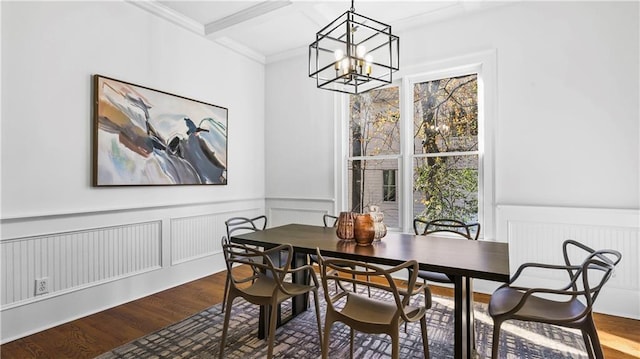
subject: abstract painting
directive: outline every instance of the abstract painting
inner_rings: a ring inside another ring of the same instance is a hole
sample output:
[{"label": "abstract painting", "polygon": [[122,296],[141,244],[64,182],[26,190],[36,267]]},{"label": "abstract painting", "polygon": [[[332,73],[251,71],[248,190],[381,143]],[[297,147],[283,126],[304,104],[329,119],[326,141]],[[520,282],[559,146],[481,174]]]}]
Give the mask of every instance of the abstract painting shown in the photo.
[{"label": "abstract painting", "polygon": [[93,186],[168,185],[187,185],[204,184],[227,185],[227,131],[228,109],[218,106],[94,74],[94,123]]}]

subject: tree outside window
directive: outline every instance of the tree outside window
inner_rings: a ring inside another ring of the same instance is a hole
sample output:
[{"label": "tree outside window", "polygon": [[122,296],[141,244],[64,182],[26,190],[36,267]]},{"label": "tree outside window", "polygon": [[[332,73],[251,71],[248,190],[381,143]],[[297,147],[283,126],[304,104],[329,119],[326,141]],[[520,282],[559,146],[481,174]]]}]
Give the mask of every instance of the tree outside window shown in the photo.
[{"label": "tree outside window", "polygon": [[468,221],[478,220],[478,121],[477,86],[477,74],[464,76],[440,79],[415,84],[413,89],[414,99],[413,123],[414,127],[414,216],[428,219],[439,218],[452,218]]}]

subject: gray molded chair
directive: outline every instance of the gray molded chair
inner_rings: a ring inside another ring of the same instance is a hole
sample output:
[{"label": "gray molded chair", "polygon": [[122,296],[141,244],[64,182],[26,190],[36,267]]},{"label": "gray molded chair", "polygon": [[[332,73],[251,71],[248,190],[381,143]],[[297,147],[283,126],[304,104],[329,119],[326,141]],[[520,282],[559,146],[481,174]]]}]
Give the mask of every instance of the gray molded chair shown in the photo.
[{"label": "gray molded chair", "polygon": [[[291,269],[291,261],[293,250],[291,245],[285,244],[263,251],[243,245],[231,243],[227,243],[223,247],[224,256],[230,280],[230,284],[226,306],[223,330],[220,345],[220,358],[224,357],[225,343],[234,299],[240,297],[253,304],[264,306],[268,306],[264,313],[268,317],[266,321],[269,325],[268,334],[268,358],[272,358],[278,311],[277,308],[280,303],[297,295],[313,292],[314,296],[319,339],[322,342],[318,292],[319,283],[315,275],[309,276],[312,280],[309,285],[289,282],[284,280],[286,275],[302,271],[308,271],[313,272],[313,268],[309,264],[295,269]],[[270,258],[281,253],[285,251],[287,260],[283,266],[275,266]],[[251,275],[243,276],[232,269],[244,265],[250,266],[252,270]]]},{"label": "gray molded chair", "polygon": [[254,218],[238,217],[233,217],[226,220],[225,223],[227,233],[227,237],[230,238],[233,233],[242,231],[243,233],[253,231],[264,230],[267,225],[267,218],[265,215],[261,215]]},{"label": "gray molded chair", "polygon": [[[416,218],[413,222],[414,231],[416,235],[426,235],[439,232],[456,234],[453,238],[476,240],[478,239],[480,231],[480,223],[473,223],[467,224],[461,221],[452,219],[439,219],[428,221]],[[443,273],[420,270],[418,274],[418,277],[425,280],[442,283],[453,283],[453,279]],[[418,227],[425,226],[422,230]]]},{"label": "gray molded chair", "polygon": [[[476,222],[472,223],[465,223],[461,221],[453,219],[437,219],[428,221],[417,218],[413,222],[414,231],[416,235],[426,235],[434,233],[451,233],[456,235],[451,238],[458,239],[478,240],[480,232],[480,224]],[[443,273],[423,270],[418,271],[418,277],[423,280],[425,284],[429,281],[441,283],[453,283],[453,278]],[[473,310],[471,312],[471,322],[474,322]],[[472,290],[472,284],[470,284],[470,290]],[[473,301],[469,305],[473,306]],[[473,333],[475,338],[475,329]],[[474,348],[475,346],[475,340],[474,341]]]},{"label": "gray molded chair", "polygon": [[[222,246],[229,243],[228,238],[231,238],[231,235],[235,233],[246,233],[265,229],[267,225],[267,217],[264,215],[253,218],[239,217],[233,217],[226,220],[225,223],[227,236],[222,238]],[[230,282],[229,272],[227,273],[227,277],[225,281],[225,285],[222,304],[222,312],[224,312],[226,305],[225,305],[227,298]]]},{"label": "gray molded chair", "polygon": [[[589,358],[604,358],[592,314],[592,307],[601,289],[611,276],[614,269],[621,259],[621,252],[609,249],[596,251],[574,240],[566,240],[563,244],[563,252],[565,265],[556,265],[536,263],[526,263],[520,266],[508,283],[501,286],[492,294],[488,309],[494,323],[492,350],[492,358],[497,358],[499,349],[500,327],[503,322],[510,319],[538,322],[577,329],[581,330]],[[553,271],[568,272],[567,285],[558,289],[526,287],[516,283],[525,271],[529,272],[534,270],[545,271],[551,275]],[[580,250],[587,256],[582,263],[577,266],[570,261],[569,250]]]},{"label": "gray molded chair", "polygon": [[324,214],[323,217],[323,221],[324,227],[335,227],[337,223],[338,219],[338,217],[332,215],[326,214]]},{"label": "gray molded chair", "polygon": [[[329,358],[329,346],[331,329],[334,322],[341,322],[350,327],[350,340],[351,357],[353,357],[353,348],[354,330],[371,334],[386,334],[391,337],[392,345],[392,359],[399,359],[399,327],[402,323],[420,321],[423,344],[424,357],[429,358],[428,340],[425,313],[431,306],[431,292],[425,284],[416,284],[418,265],[415,260],[408,261],[402,264],[389,269],[385,269],[372,264],[342,259],[323,257],[318,249],[317,255],[325,298],[327,305],[325,318],[324,339],[322,346],[322,359]],[[387,293],[391,296],[390,300],[371,298],[358,293],[348,284],[366,285]],[[392,275],[408,268],[413,268],[406,288],[398,288]],[[414,295],[425,293],[424,305],[411,305],[411,299]],[[329,293],[330,282],[336,283],[339,290]],[[366,275],[373,279],[369,281],[359,280]]]}]

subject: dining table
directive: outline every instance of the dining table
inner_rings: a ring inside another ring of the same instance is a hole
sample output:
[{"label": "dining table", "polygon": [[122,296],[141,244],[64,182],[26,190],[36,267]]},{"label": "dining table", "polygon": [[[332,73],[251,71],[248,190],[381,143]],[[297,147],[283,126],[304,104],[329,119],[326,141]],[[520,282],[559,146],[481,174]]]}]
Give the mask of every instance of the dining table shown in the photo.
[{"label": "dining table", "polygon": [[[509,250],[508,243],[484,240],[465,240],[455,239],[439,234],[418,235],[395,232],[388,232],[384,238],[369,245],[362,246],[357,244],[352,240],[344,240],[337,237],[335,228],[301,224],[288,224],[250,233],[234,235],[230,238],[232,242],[263,247],[267,249],[283,244],[290,244],[293,248],[292,268],[306,265],[308,254],[316,254],[316,248],[320,250],[322,255],[383,265],[394,266],[409,260],[417,260],[420,270],[434,271],[447,274],[452,279],[454,286],[454,358],[459,359],[466,359],[474,357],[473,305],[472,278],[500,282],[508,282],[510,276],[509,265]],[[291,311],[294,316],[306,310],[308,301],[306,295],[293,298]],[[309,278],[301,272],[293,276],[292,281],[303,283]],[[263,320],[264,315],[260,315],[259,336],[265,337],[266,325]]]}]

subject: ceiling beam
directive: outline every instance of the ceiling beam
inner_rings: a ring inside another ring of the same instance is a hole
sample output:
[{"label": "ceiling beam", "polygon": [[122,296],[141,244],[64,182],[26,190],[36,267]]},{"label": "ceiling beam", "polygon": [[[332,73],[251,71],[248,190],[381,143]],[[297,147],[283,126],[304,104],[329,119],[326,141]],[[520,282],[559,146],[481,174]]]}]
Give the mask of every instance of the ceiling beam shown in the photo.
[{"label": "ceiling beam", "polygon": [[204,26],[205,35],[208,36],[225,29],[263,15],[270,12],[292,4],[292,1],[264,1],[241,11],[237,12],[218,20],[209,23]]}]

